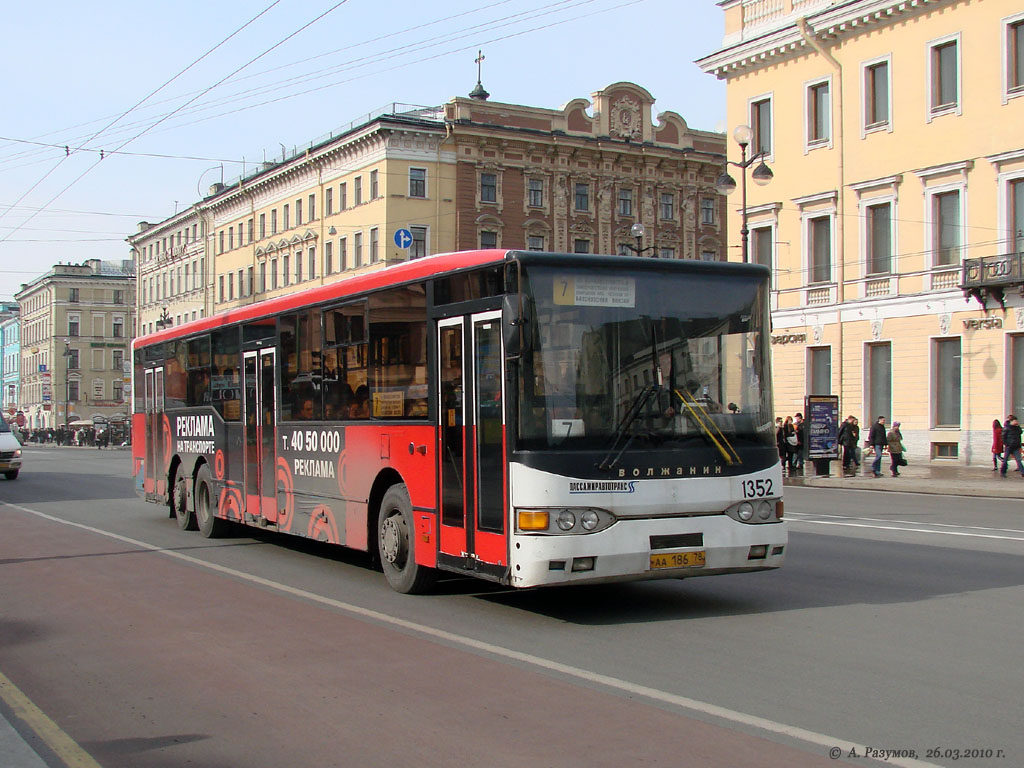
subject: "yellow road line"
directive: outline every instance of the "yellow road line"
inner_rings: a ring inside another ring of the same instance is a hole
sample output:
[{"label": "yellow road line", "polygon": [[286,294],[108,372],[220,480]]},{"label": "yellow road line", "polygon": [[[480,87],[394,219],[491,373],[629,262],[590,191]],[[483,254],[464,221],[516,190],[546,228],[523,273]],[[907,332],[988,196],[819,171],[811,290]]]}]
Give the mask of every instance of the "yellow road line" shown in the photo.
[{"label": "yellow road line", "polygon": [[0,672],[0,699],[8,706],[15,716],[33,731],[38,737],[68,768],[103,768],[95,760],[51,719],[41,710],[5,676]]}]

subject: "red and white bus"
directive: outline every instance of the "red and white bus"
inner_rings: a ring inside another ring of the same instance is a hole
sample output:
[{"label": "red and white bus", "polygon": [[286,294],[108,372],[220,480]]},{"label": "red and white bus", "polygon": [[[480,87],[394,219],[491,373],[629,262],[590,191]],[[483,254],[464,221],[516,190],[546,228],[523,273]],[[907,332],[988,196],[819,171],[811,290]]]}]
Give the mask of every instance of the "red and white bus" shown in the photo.
[{"label": "red and white bus", "polygon": [[770,383],[768,270],[755,265],[493,250],[436,255],[225,312],[142,337],[134,343],[133,465],[137,490],[146,500],[168,506],[181,527],[215,537],[232,521],[369,551],[378,558],[390,585],[401,592],[423,592],[442,571],[475,576],[516,587],[694,576],[772,569],[782,565],[787,542]]}]

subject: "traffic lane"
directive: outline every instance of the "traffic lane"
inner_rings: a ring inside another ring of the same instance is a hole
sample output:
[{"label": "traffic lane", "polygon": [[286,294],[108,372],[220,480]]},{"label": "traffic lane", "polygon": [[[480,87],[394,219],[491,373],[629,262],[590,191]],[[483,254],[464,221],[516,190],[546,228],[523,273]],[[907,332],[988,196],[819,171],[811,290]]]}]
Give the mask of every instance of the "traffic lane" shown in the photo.
[{"label": "traffic lane", "polygon": [[417,757],[423,765],[448,765],[456,755],[462,763],[504,765],[677,765],[681,755],[701,765],[816,766],[835,765],[826,756],[718,725],[384,627],[190,565],[4,507],[5,532],[0,555],[7,598],[0,634],[4,674],[105,767],[162,768],[190,763],[209,767],[380,764]]},{"label": "traffic lane", "polygon": [[129,451],[47,447],[23,447],[24,464],[18,478],[13,481],[0,481],[0,500],[28,504],[37,502],[46,503],[108,500],[125,500],[136,498],[131,477],[131,459]]}]

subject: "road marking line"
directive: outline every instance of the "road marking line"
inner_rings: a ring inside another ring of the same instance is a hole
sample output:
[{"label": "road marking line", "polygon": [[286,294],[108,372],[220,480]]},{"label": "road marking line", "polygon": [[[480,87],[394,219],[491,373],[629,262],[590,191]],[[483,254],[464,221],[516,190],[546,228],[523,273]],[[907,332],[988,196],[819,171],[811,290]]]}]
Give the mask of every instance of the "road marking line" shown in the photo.
[{"label": "road marking line", "polygon": [[[606,687],[734,723],[831,749],[838,748],[845,755],[864,748],[865,741],[852,742],[649,687],[486,642],[458,635],[454,633],[320,595],[171,550],[87,525],[67,520],[9,502],[0,503],[53,522],[77,528],[176,559],[276,591],[332,607],[340,611],[438,640],[454,646],[460,646]],[[885,760],[884,764],[903,768],[942,768],[937,765],[909,758],[894,757]]]},{"label": "road marking line", "polygon": [[0,697],[18,719],[25,723],[68,768],[102,768],[99,764],[50,718],[40,709],[4,675],[0,672]]},{"label": "road marking line", "polygon": [[814,524],[871,529],[913,532],[937,535],[969,537],[992,539],[1004,541],[1024,541],[1024,537],[1017,537],[950,531],[938,531],[926,529],[895,526],[872,525],[860,523],[803,519],[805,520],[790,520],[795,523]]},{"label": "road marking line", "polygon": [[1024,530],[1017,529],[995,528],[983,526],[974,526],[958,524],[931,523],[909,520],[897,520],[880,518],[860,517],[849,515],[834,515],[794,512],[787,510],[786,515],[787,519],[793,517],[800,519],[819,518],[841,520],[851,520],[912,525],[920,525],[988,531],[992,531],[1024,534]]}]

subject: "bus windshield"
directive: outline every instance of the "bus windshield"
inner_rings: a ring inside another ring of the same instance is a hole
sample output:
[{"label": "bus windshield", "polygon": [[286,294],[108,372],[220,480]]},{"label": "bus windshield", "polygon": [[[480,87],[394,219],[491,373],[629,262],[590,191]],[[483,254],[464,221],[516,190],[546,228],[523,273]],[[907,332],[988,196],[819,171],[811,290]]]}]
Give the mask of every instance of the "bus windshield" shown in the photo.
[{"label": "bus windshield", "polygon": [[703,270],[685,273],[673,269],[632,271],[604,268],[533,266],[527,270],[523,285],[533,309],[529,344],[525,345],[518,396],[518,449],[596,450],[608,452],[602,464],[614,465],[616,452],[705,447],[726,464],[741,463],[738,450],[774,445],[768,342],[767,280],[754,275],[729,275]]}]

